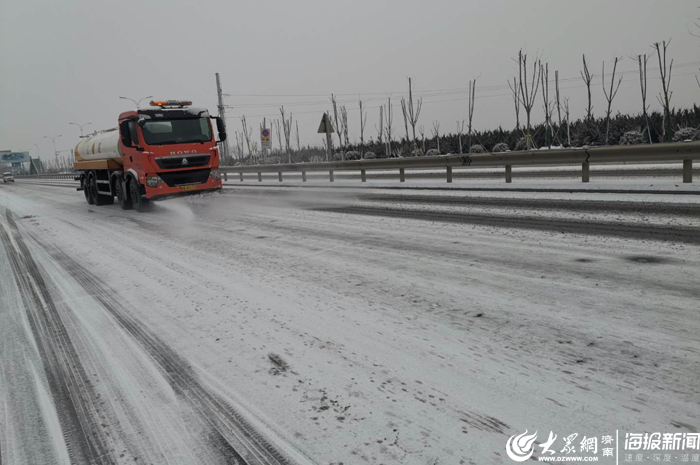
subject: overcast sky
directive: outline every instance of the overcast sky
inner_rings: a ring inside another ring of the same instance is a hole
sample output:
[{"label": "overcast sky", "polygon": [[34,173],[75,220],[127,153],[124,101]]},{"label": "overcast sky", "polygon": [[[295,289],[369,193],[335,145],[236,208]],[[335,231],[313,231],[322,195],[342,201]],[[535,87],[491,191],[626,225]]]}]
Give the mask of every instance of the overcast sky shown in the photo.
[{"label": "overcast sky", "polygon": [[[675,59],[673,103],[681,108],[700,101],[695,75],[700,73],[700,40],[688,34],[700,5],[698,0],[347,0],[269,0],[265,2],[226,0],[123,0],[117,1],[61,0],[0,0],[0,149],[28,150],[47,159],[54,150],[45,136],[63,135],[57,141],[59,151],[74,147],[80,130],[68,122],[92,122],[91,130],[115,127],[118,114],[134,105],[117,97],[188,98],[216,113],[215,71],[220,73],[227,97],[229,134],[239,129],[242,113],[256,129],[264,116],[276,118],[281,104],[298,118],[302,143],[320,144],[321,138],[316,133],[322,113],[330,108],[328,96],[335,92],[348,108],[351,139],[359,137],[358,94],[368,106],[368,135],[376,136],[377,107],[393,92],[396,133],[403,134],[399,100],[407,86],[406,76],[413,76],[416,93],[425,97],[420,123],[427,128],[439,120],[442,132],[455,132],[456,121],[466,118],[467,81],[479,75],[474,122],[477,129],[516,124],[506,80],[518,71],[512,59],[521,47],[550,63],[550,70],[560,69],[563,96],[569,97],[573,116],[582,116],[586,94],[579,77],[582,52],[588,55],[595,75],[595,113],[602,114],[604,105],[600,79],[601,61],[624,56],[620,68],[626,77],[613,108],[622,112],[638,112],[641,106],[635,63],[628,56],[650,52],[652,42],[673,38],[669,53]],[[653,109],[658,107],[655,96],[660,88],[656,58],[650,63],[650,99]],[[542,121],[542,104],[538,101],[533,120]]]}]

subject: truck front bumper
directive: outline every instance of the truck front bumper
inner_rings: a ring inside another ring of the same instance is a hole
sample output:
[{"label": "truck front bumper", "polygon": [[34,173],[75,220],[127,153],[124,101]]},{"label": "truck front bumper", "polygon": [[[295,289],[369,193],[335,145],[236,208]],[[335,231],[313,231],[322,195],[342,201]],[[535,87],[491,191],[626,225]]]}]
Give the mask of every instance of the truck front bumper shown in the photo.
[{"label": "truck front bumper", "polygon": [[205,183],[190,184],[175,186],[169,186],[163,182],[159,182],[157,186],[153,187],[142,184],[145,189],[145,198],[152,200],[160,200],[166,198],[172,197],[193,195],[208,192],[218,191],[222,189],[222,180],[210,176]]}]

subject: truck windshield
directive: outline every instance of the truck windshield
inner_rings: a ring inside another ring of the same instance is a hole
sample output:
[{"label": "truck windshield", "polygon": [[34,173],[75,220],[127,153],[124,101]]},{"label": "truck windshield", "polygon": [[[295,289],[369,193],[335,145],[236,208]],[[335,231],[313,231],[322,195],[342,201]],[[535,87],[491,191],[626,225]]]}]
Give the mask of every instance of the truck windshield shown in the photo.
[{"label": "truck windshield", "polygon": [[212,139],[211,128],[208,118],[194,118],[190,119],[182,119],[147,121],[143,127],[143,134],[145,142],[149,145],[159,145],[189,143],[202,142],[207,142]]}]

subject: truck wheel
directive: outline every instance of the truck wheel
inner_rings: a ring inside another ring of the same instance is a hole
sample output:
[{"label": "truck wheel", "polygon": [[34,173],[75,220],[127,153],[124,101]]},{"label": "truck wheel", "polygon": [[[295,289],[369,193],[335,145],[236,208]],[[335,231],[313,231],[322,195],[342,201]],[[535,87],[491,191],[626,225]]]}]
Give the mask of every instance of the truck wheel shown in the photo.
[{"label": "truck wheel", "polygon": [[121,179],[117,178],[115,184],[115,188],[117,200],[119,202],[120,206],[123,210],[128,210],[132,208],[132,203],[129,197],[128,192],[123,189],[123,185]]},{"label": "truck wheel", "polygon": [[133,207],[136,211],[141,212],[145,212],[148,208],[149,200],[141,197],[141,196],[138,182],[132,178],[129,183],[129,192],[131,199]]},{"label": "truck wheel", "polygon": [[91,188],[89,184],[89,174],[88,176],[87,174],[83,176],[83,189],[86,200],[89,205],[94,205],[95,201],[93,195],[92,197]]},{"label": "truck wheel", "polygon": [[97,206],[101,206],[106,204],[105,197],[100,195],[98,189],[96,175],[95,173],[90,173],[88,180],[89,180],[88,184],[89,184],[91,196],[93,197],[93,203]]}]

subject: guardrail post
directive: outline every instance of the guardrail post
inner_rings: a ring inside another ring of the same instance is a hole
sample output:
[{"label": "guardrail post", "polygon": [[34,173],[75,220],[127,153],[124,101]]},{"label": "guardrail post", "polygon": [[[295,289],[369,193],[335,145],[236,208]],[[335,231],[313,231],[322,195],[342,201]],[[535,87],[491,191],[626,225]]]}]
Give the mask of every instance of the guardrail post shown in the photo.
[{"label": "guardrail post", "polygon": [[512,165],[506,165],[505,168],[505,182],[507,183],[511,183],[512,181]]},{"label": "guardrail post", "polygon": [[692,183],[692,159],[684,159],[683,162],[683,182],[686,183]]},{"label": "guardrail post", "polygon": [[262,182],[262,173],[260,172],[258,172],[258,181],[261,182]]},{"label": "guardrail post", "polygon": [[306,171],[302,171],[302,181],[305,182],[307,181],[306,175]]},{"label": "guardrail post", "polygon": [[366,171],[365,169],[361,169],[361,180],[362,182],[366,182]]},{"label": "guardrail post", "polygon": [[227,172],[224,172],[224,181],[226,182],[228,181],[227,176]]},{"label": "guardrail post", "polygon": [[244,179],[243,172],[241,172],[239,173],[240,181],[241,182],[243,182]]},{"label": "guardrail post", "polygon": [[587,183],[589,182],[590,178],[590,166],[588,162],[584,162],[582,165],[582,182]]},{"label": "guardrail post", "polygon": [[282,171],[278,172],[278,178],[279,182],[282,182],[283,180],[282,176],[282,172],[280,172]]},{"label": "guardrail post", "polygon": [[452,183],[452,168],[451,166],[447,166],[446,169],[446,179],[447,183]]},{"label": "guardrail post", "polygon": [[334,182],[334,174],[333,170],[330,170],[329,173],[329,178],[330,182]]},{"label": "guardrail post", "polygon": [[400,176],[400,182],[405,182],[405,170],[404,168],[400,168],[399,172]]}]

